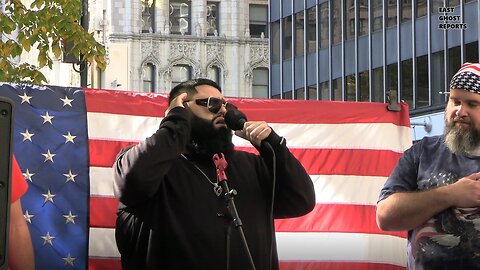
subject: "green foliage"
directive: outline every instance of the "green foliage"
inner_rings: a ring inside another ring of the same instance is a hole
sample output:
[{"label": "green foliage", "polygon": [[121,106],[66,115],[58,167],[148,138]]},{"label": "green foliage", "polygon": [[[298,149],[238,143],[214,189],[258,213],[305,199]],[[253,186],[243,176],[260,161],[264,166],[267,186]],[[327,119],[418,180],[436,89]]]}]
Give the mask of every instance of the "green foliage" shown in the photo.
[{"label": "green foliage", "polygon": [[[80,24],[80,15],[82,11],[82,5],[81,0],[34,0],[28,8],[20,0],[5,0],[5,12],[0,12],[0,33],[2,37],[0,41],[0,81],[37,84],[48,83],[40,69],[44,67],[52,68],[53,60],[59,58],[64,54],[68,53],[88,63],[95,62],[100,69],[104,70],[106,66],[104,47],[94,39],[93,33],[88,33]],[[33,48],[38,49],[37,66],[27,63],[17,63],[16,59],[24,52],[30,52]],[[71,45],[68,52],[66,47],[67,41]]]}]

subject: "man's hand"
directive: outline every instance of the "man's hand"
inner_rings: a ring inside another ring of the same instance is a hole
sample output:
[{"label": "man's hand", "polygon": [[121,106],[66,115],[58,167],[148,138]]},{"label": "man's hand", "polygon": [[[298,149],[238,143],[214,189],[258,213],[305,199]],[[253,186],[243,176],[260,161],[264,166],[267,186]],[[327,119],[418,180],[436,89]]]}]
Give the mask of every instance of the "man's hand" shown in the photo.
[{"label": "man's hand", "polygon": [[450,189],[448,192],[450,195],[452,205],[458,207],[476,207],[480,206],[480,172],[477,172],[459,179],[458,181],[452,184],[445,187]]},{"label": "man's hand", "polygon": [[187,93],[182,93],[173,99],[165,112],[165,116],[167,116],[170,110],[176,107],[180,107],[185,108],[184,103],[187,102],[188,102],[188,97]]},{"label": "man's hand", "polygon": [[254,145],[256,146],[260,146],[262,141],[269,136],[272,131],[272,130],[265,121],[249,121],[244,124],[243,130],[239,130],[235,131],[236,135],[249,141]]}]

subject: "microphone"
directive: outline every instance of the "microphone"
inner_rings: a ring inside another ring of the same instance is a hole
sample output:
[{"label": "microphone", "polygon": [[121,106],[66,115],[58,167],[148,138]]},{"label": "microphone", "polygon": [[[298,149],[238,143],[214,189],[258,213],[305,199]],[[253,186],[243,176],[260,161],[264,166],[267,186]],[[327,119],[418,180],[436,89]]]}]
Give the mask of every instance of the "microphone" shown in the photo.
[{"label": "microphone", "polygon": [[233,130],[243,130],[243,127],[247,119],[246,115],[242,112],[238,110],[228,110],[225,115],[224,117],[227,127]]},{"label": "microphone", "polygon": [[[242,112],[238,110],[228,110],[225,114],[224,118],[226,123],[227,127],[233,130],[243,130],[243,127],[247,119],[246,115]],[[270,149],[271,149],[271,146],[267,141],[263,140],[262,142],[261,140],[261,145]]]}]

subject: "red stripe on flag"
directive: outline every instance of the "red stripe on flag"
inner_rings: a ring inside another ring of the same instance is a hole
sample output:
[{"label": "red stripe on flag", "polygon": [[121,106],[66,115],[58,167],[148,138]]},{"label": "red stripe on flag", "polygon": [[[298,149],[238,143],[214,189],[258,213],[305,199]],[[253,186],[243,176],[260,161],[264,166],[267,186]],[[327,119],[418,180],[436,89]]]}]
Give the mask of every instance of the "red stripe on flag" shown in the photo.
[{"label": "red stripe on flag", "polygon": [[100,197],[90,196],[90,227],[105,228],[115,228],[116,214],[118,206],[118,200],[114,198],[104,197]]},{"label": "red stripe on flag", "polygon": [[[279,261],[280,270],[320,270],[318,269],[327,270],[373,270],[371,269],[380,270],[405,270],[405,267],[395,265],[378,263],[360,262],[336,262],[314,261]],[[101,259],[89,258],[89,270],[121,270],[121,263],[120,259]]]},{"label": "red stripe on flag", "polygon": [[118,153],[125,147],[131,145],[137,144],[138,142],[117,141],[101,140],[95,140],[89,139],[90,166],[99,167],[112,167]]},{"label": "red stripe on flag", "polygon": [[[375,206],[354,205],[317,204],[312,212],[305,216],[297,218],[287,219],[277,219],[275,222],[276,231],[281,232],[332,232],[355,233],[381,234],[401,237],[406,238],[405,232],[386,232],[379,229],[375,221]],[[91,197],[90,202],[90,227],[115,228],[116,214],[118,203],[117,199],[104,197]]]},{"label": "red stripe on flag", "polygon": [[120,270],[122,269],[121,264],[120,258],[112,259],[107,258],[103,259],[89,257],[88,262],[88,269],[91,270]]},{"label": "red stripe on flag", "polygon": [[163,117],[168,103],[167,96],[156,93],[142,93],[127,91],[100,90],[96,89],[84,89],[86,100],[86,107],[88,112],[99,112],[117,114],[129,115],[146,116]]},{"label": "red stripe on flag", "polygon": [[405,270],[405,267],[395,265],[378,263],[368,262],[337,262],[315,261],[298,261],[294,262],[288,261],[280,261],[280,270],[320,270],[318,269],[325,270],[373,270],[371,269],[380,270]]},{"label": "red stripe on flag", "polygon": [[[402,154],[386,150],[341,149],[290,149],[293,155],[297,157],[310,175],[349,175],[382,176],[388,176]],[[137,142],[124,142],[100,140],[89,140],[90,156],[90,166],[99,167],[111,167],[113,164],[117,155],[123,147],[128,145],[137,144]],[[238,149],[250,152],[256,152],[255,148],[242,148],[238,147]],[[382,160],[381,165],[371,160]]]},{"label": "red stripe on flag", "polygon": [[[362,123],[393,123],[397,125],[410,127],[410,122],[408,113],[395,112],[387,110],[387,104],[383,103],[363,102],[339,102],[306,100],[304,101],[296,100],[260,99],[238,98],[228,98],[228,100],[238,106],[240,110],[244,112],[249,120],[262,120],[271,123],[319,124]],[[167,95],[107,90],[85,89],[87,111],[92,112],[163,117],[167,106]],[[401,103],[402,112],[408,111],[408,105],[405,103]]]},{"label": "red stripe on flag", "polygon": [[298,218],[284,219],[275,219],[275,227],[277,232],[331,232],[354,233],[380,234],[396,236],[406,238],[406,232],[389,232],[380,230],[376,223],[376,217],[375,206],[363,205],[333,204],[317,204],[312,212],[304,216]]}]

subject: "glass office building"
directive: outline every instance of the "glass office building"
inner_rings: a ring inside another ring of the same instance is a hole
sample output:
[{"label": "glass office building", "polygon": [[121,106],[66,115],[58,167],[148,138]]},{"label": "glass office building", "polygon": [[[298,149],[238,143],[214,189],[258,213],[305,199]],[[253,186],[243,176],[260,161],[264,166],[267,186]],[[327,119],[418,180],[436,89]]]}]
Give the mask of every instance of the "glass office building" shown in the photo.
[{"label": "glass office building", "polygon": [[381,102],[386,102],[388,90],[397,90],[399,100],[404,100],[409,104],[411,117],[443,111],[447,98],[449,81],[452,76],[464,62],[479,62],[479,30],[480,6],[479,1],[467,0],[432,0],[428,1],[398,0],[278,0],[269,2],[270,58],[270,98]]}]

